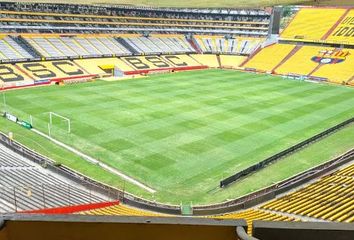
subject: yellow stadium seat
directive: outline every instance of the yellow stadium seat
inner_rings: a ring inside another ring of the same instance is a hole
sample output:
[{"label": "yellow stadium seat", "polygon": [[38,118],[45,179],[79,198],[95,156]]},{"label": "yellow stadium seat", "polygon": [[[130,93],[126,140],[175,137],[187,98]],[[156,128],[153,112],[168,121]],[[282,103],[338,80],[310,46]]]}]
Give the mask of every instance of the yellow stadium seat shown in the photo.
[{"label": "yellow stadium seat", "polygon": [[270,212],[257,209],[249,209],[244,211],[233,213],[223,214],[225,215],[212,216],[210,217],[221,219],[245,219],[248,225],[249,225],[248,232],[250,235],[252,232],[252,222],[255,220],[277,221],[299,221],[299,219],[294,218],[275,213]]},{"label": "yellow stadium seat", "polygon": [[[180,67],[185,67],[200,66],[202,65],[191,57],[187,55],[163,55],[161,56],[137,56],[121,57],[120,59],[124,62],[127,67],[128,65],[131,69],[140,70],[147,70],[166,69],[170,69]],[[127,70],[121,69],[125,71]]]},{"label": "yellow stadium seat", "polygon": [[311,59],[319,54],[320,51],[325,50],[331,50],[334,48],[328,48],[309,46],[303,46],[289,59],[280,66],[275,71],[280,74],[286,74],[290,73],[294,74],[307,75],[311,73],[311,72],[320,64],[311,60]]},{"label": "yellow stadium seat", "polygon": [[345,12],[345,9],[335,8],[331,9],[325,8],[304,8],[299,10],[299,11],[294,18],[281,34],[281,38],[292,39],[320,40],[331,28],[340,18]]},{"label": "yellow stadium seat", "polygon": [[328,176],[322,178],[316,182],[309,185],[301,189],[280,198],[270,201],[259,208],[264,209],[275,210],[281,213],[285,213],[301,215],[321,219],[332,221],[347,222],[353,222],[354,199],[351,197],[354,189],[354,164],[351,165]]},{"label": "yellow stadium seat", "polygon": [[9,64],[0,64],[0,89],[4,87],[11,87],[25,85],[29,84],[33,84],[33,82],[34,78],[25,74],[18,69],[15,65]]},{"label": "yellow stadium seat", "polygon": [[167,216],[167,215],[155,213],[148,211],[143,210],[130,207],[120,204],[112,206],[98,209],[97,209],[79,212],[75,214],[86,215],[106,215],[125,216]]},{"label": "yellow stadium seat", "polygon": [[80,76],[89,75],[84,69],[77,65],[73,62],[69,60],[57,60],[55,61],[32,62],[24,63],[17,63],[16,65],[22,69],[22,71],[26,72],[26,75],[36,80],[43,79],[48,79],[67,78]]},{"label": "yellow stadium seat", "polygon": [[323,77],[324,77],[328,78],[331,82],[340,83],[346,82],[350,80],[354,75],[354,50],[352,49],[341,49],[337,51],[339,51],[344,54],[349,53],[344,59],[342,58],[336,58],[336,56],[332,57],[344,61],[332,64],[323,64],[317,71],[312,74],[312,76]]},{"label": "yellow stadium seat", "polygon": [[117,58],[99,58],[95,59],[84,59],[74,60],[75,64],[76,63],[83,68],[88,72],[92,74],[103,74],[107,73],[99,66],[108,65],[115,66],[119,69],[123,71],[130,71],[134,70],[134,69],[121,60]]},{"label": "yellow stadium seat", "polygon": [[193,55],[189,55],[202,65],[205,65],[214,68],[218,68],[219,66],[219,64],[216,55],[210,54],[191,54]]},{"label": "yellow stadium seat", "polygon": [[242,56],[226,55],[220,55],[221,63],[222,66],[225,67],[229,67],[236,68],[238,67],[245,61],[246,57]]},{"label": "yellow stadium seat", "polygon": [[352,9],[343,18],[335,29],[331,33],[326,40],[328,41],[335,42],[339,42],[347,44],[354,44],[354,29],[353,22],[352,22],[354,18],[354,9]]},{"label": "yellow stadium seat", "polygon": [[262,71],[270,71],[274,68],[293,50],[295,46],[288,44],[275,44],[267,47],[263,49],[259,52],[246,63],[243,67],[248,68],[253,68]]}]

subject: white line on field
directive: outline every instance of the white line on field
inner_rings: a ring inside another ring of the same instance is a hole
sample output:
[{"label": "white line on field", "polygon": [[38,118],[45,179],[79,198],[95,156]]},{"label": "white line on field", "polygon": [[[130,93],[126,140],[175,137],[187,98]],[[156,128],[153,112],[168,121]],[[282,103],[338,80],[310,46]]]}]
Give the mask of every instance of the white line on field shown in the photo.
[{"label": "white line on field", "polygon": [[63,143],[36,129],[32,128],[31,130],[36,133],[44,137],[58,145],[72,152],[81,157],[87,161],[96,165],[97,165],[110,172],[121,177],[131,183],[141,188],[142,188],[151,193],[155,193],[157,191],[136,180],[130,177],[111,167],[103,163],[98,160],[87,155]]}]

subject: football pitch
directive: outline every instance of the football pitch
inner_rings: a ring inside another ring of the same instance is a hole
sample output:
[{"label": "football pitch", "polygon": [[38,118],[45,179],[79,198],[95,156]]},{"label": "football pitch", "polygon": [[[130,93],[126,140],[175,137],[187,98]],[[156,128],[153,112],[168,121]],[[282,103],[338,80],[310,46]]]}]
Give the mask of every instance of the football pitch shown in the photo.
[{"label": "football pitch", "polygon": [[[143,190],[127,185],[127,191],[146,197],[177,204],[181,201],[192,201],[198,203],[206,203],[225,200],[228,198],[243,194],[285,178],[330,159],[315,159],[317,155],[325,154],[332,147],[343,151],[353,146],[354,128],[350,127],[324,140],[329,141],[324,149],[319,146],[310,153],[301,155],[290,164],[277,168],[277,162],[267,169],[264,176],[256,178],[256,173],[254,180],[243,186],[237,185],[223,190],[218,189],[219,181],[264,159],[347,119],[354,116],[354,89],[347,87],[287,80],[277,77],[266,75],[238,72],[230,70],[207,70],[156,75],[144,78],[112,82],[99,81],[74,85],[31,88],[6,92],[6,106],[9,111],[22,119],[28,120],[32,115],[34,127],[48,134],[49,112],[54,112],[71,119],[71,134],[66,133],[67,123],[58,118],[54,118],[51,134],[55,138],[113,167],[156,190],[155,196],[151,196]],[[82,168],[98,168],[83,161],[73,167],[82,172]],[[44,140],[32,133],[26,137],[39,142]],[[110,176],[110,185],[119,180],[103,171],[99,174]],[[6,122],[0,129],[7,132]],[[66,160],[61,158],[60,163],[66,164]],[[272,178],[280,173],[279,178]],[[332,152],[326,157],[332,157]]]}]

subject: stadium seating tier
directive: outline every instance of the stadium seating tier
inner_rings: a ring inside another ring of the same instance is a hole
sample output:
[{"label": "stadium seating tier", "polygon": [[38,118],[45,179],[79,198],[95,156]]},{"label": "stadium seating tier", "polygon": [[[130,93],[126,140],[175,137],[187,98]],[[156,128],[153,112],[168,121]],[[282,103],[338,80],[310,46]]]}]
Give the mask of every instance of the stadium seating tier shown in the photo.
[{"label": "stadium seating tier", "polygon": [[[274,71],[279,74],[292,74],[309,75],[319,64],[313,61],[311,61],[312,57],[316,56],[320,53],[319,52],[323,50],[323,47],[306,46],[302,46],[286,61],[275,69]],[[328,50],[332,50],[334,48],[327,48]]]},{"label": "stadium seating tier", "polygon": [[196,61],[203,65],[204,65],[215,68],[220,68],[219,63],[216,55],[208,54],[204,54],[200,55],[196,54],[195,55],[191,55]]},{"label": "stadium seating tier", "polygon": [[262,71],[271,71],[290,53],[295,47],[295,46],[287,44],[273,44],[275,45],[271,45],[264,48],[247,62],[243,67],[248,68],[253,68]]},{"label": "stadium seating tier", "polygon": [[344,14],[346,10],[341,8],[334,8],[330,9],[322,8],[304,8],[299,10],[299,11],[294,18],[281,34],[281,38],[293,39],[310,40],[319,40],[323,38],[328,32],[331,28],[340,18]]},{"label": "stadium seating tier", "polygon": [[349,223],[354,221],[353,215],[354,203],[353,193],[354,189],[354,166],[353,164],[340,170],[328,176],[326,176],[311,184],[303,188],[278,199],[269,202],[261,206],[261,209],[265,209],[282,213],[295,214],[301,216],[305,216],[330,221],[345,222]]},{"label": "stadium seating tier", "polygon": [[96,195],[82,186],[74,183],[45,170],[39,166],[29,162],[19,155],[13,152],[0,144],[0,213],[6,213],[18,211],[39,209],[90,203],[101,202],[105,199]]},{"label": "stadium seating tier", "polygon": [[220,55],[221,63],[222,67],[229,68],[236,68],[240,66],[246,59],[248,57],[240,56],[224,55]]},{"label": "stadium seating tier", "polygon": [[354,20],[354,9],[353,9],[349,11],[345,15],[340,21],[338,25],[330,34],[326,40],[333,42],[338,42],[346,44],[354,44],[354,28],[353,24]]},{"label": "stadium seating tier", "polygon": [[243,67],[255,69],[258,71],[266,71],[284,75],[300,75],[308,77],[314,77],[324,79],[336,83],[347,84],[354,75],[354,58],[352,49],[327,47],[321,46],[298,46],[290,44],[276,44],[264,48],[249,60]]}]

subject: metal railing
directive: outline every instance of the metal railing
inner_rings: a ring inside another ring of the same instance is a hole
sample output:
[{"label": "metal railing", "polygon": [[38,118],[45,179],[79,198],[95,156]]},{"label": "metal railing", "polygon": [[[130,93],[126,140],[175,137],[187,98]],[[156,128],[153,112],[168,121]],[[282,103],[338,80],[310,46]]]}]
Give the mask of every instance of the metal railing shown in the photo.
[{"label": "metal railing", "polygon": [[[17,142],[11,140],[4,134],[0,132],[0,144],[4,145],[17,153],[34,162],[41,165],[45,164],[47,169],[73,181],[89,190],[93,194],[98,193],[109,198],[121,201],[121,202],[135,207],[158,212],[178,215],[182,213],[179,205],[170,205],[152,201],[141,198],[121,190],[117,189],[96,181],[67,167],[60,165],[56,165],[54,161],[41,155]],[[336,168],[344,164],[354,160],[354,148],[344,154],[332,160],[301,173],[297,175],[268,187],[242,197],[232,200],[216,204],[193,206],[193,215],[203,215],[218,214],[248,208],[269,200],[287,191],[292,188],[299,186],[313,179],[323,175]]]},{"label": "metal railing", "polygon": [[332,127],[301,142],[282,151],[268,158],[249,167],[241,171],[240,171],[235,174],[220,181],[220,187],[222,188],[227,186],[237,181],[242,178],[247,176],[255,172],[280,159],[301,149],[306,146],[315,142],[353,123],[354,123],[354,117],[335,125],[337,126]]}]

